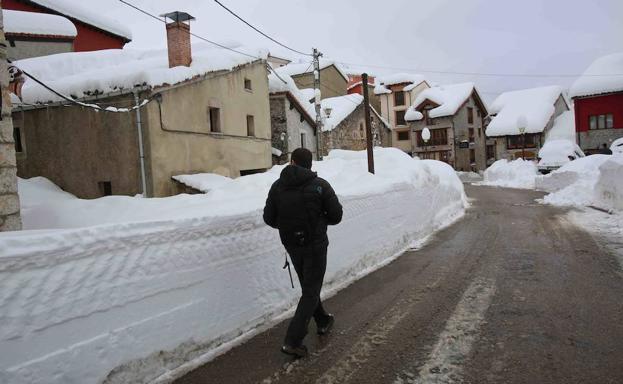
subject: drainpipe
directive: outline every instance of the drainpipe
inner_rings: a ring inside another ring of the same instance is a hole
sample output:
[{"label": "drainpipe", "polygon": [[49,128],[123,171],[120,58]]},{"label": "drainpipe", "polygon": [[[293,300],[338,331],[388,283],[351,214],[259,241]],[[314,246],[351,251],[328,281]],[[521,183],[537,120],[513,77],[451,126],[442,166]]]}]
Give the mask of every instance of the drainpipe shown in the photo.
[{"label": "drainpipe", "polygon": [[144,149],[142,127],[142,122],[141,117],[139,96],[138,91],[134,91],[134,96],[136,108],[136,118],[137,130],[139,145],[140,168],[141,170],[141,179],[142,193],[143,197],[147,197],[146,176],[144,154]]}]

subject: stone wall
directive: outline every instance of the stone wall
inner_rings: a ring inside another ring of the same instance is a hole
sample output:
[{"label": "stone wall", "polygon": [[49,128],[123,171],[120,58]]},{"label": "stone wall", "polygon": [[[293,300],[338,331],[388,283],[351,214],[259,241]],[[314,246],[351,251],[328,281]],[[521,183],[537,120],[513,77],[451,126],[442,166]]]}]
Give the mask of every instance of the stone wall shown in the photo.
[{"label": "stone wall", "polygon": [[5,43],[0,45],[0,80],[1,96],[2,100],[1,104],[0,137],[0,231],[9,231],[21,229],[20,209],[19,198],[17,192],[17,183],[15,149],[13,134],[13,126],[11,116],[11,106],[9,94],[7,89],[9,81],[9,77],[7,69],[6,52],[6,42],[4,38],[1,7],[0,8],[0,42]]},{"label": "stone wall", "polygon": [[[330,132],[323,132],[323,155],[326,155],[331,149],[360,150],[366,150],[367,146],[365,130],[365,114],[364,105],[362,102],[352,113]],[[375,145],[379,146],[388,146],[390,132],[375,114],[371,111],[372,128],[376,127],[377,136]]]},{"label": "stone wall", "polygon": [[578,144],[587,154],[592,153],[596,153],[605,143],[609,149],[613,141],[623,137],[623,129],[619,128],[614,128],[612,129],[599,129],[586,131],[577,133],[578,140]]}]

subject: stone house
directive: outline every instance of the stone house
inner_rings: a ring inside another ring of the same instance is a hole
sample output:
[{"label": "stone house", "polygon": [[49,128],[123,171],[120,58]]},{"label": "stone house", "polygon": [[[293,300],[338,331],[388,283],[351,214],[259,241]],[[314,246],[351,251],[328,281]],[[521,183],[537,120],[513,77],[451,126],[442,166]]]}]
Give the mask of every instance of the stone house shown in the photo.
[{"label": "stone house", "polygon": [[430,87],[422,75],[399,73],[377,79],[374,92],[380,99],[381,109],[380,114],[388,123],[392,132],[390,140],[391,146],[398,148],[412,155],[412,137],[408,123],[405,119],[405,113],[420,92]]},{"label": "stone house", "polygon": [[[113,50],[94,52],[79,52],[29,59],[28,68],[31,73],[60,92],[77,97],[85,106],[70,104],[28,80],[23,87],[23,104],[14,107],[13,116],[20,141],[17,157],[18,175],[22,177],[44,176],[65,190],[83,198],[94,198],[110,194],[131,195],[143,193],[147,196],[169,196],[177,193],[181,188],[171,177],[182,174],[215,173],[231,177],[264,171],[271,166],[271,140],[266,57],[250,58],[227,50],[199,44],[190,46],[188,14],[171,14],[174,21],[167,24],[168,52],[160,50],[146,51]],[[88,102],[115,109],[99,110],[89,107]],[[140,105],[139,112],[118,107],[130,108]]]},{"label": "stone house", "polygon": [[496,158],[512,160],[523,157],[532,160],[537,159],[539,151],[543,144],[557,117],[569,110],[569,106],[563,94],[562,88],[558,86],[547,86],[535,88],[506,92],[498,96],[489,108],[491,120],[486,129],[486,136],[491,139],[495,139],[496,147]]},{"label": "stone house", "polygon": [[[343,69],[336,63],[331,61],[320,59],[320,83],[321,99],[346,95],[349,80]],[[291,63],[276,69],[276,72],[280,75],[290,76],[294,81],[296,85],[299,89],[314,89],[313,65],[310,63]]]},{"label": "stone house", "polygon": [[[358,150],[364,150],[367,148],[365,119],[365,111],[363,97],[357,93],[344,96],[330,98],[322,100],[322,112],[323,116],[322,141],[323,139],[322,150],[324,156],[332,149]],[[389,126],[372,106],[370,116],[371,116],[373,140],[373,146],[389,146],[391,132]]]},{"label": "stone house", "polygon": [[315,113],[314,104],[308,99],[306,95],[297,88],[292,78],[286,75],[280,76],[271,73],[269,77],[271,132],[271,140],[273,151],[273,164],[281,164],[289,162],[292,151],[297,148],[301,147],[309,149],[316,159],[317,147]]},{"label": "stone house", "polygon": [[[423,90],[416,98],[413,104],[406,113],[405,118],[410,124],[412,135],[412,152],[420,158],[433,159],[446,162],[459,171],[479,171],[487,168],[487,139],[484,133],[485,118],[488,114],[486,106],[473,83],[460,83],[433,87]],[[422,138],[422,130],[426,127],[430,129],[431,137],[427,144]]]},{"label": "stone house", "polygon": [[11,231],[21,229],[20,206],[17,190],[17,174],[15,150],[15,133],[12,122],[11,113],[11,101],[8,89],[10,79],[6,60],[7,50],[7,46],[2,27],[3,23],[2,16],[2,12],[0,12],[0,88],[1,95],[0,106],[0,217],[0,231]]},{"label": "stone house", "polygon": [[[77,52],[110,49],[119,49],[132,40],[132,36],[130,28],[110,18],[92,11],[87,5],[83,5],[78,2],[66,2],[46,0],[2,0],[3,9],[18,11],[60,16],[71,21],[75,25],[76,33],[71,50]],[[42,47],[40,37],[34,40],[20,38],[9,40],[11,47],[29,52],[33,58],[33,51],[38,56],[45,52],[54,36],[47,36]],[[49,29],[53,24],[58,24],[58,20],[52,23],[49,18],[44,27]],[[13,54],[11,49],[9,55]]]},{"label": "stone house", "polygon": [[594,61],[580,77],[575,81],[570,90],[570,95],[574,101],[575,121],[575,127],[577,139],[577,143],[586,154],[598,153],[604,144],[609,148],[614,140],[623,137],[623,77],[619,75],[623,72],[623,52],[601,57]]}]

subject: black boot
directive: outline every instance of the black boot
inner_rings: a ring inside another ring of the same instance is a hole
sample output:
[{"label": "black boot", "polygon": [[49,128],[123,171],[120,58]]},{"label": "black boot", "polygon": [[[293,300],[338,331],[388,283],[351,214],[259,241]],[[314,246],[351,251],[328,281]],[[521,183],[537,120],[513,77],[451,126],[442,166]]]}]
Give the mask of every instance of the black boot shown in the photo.
[{"label": "black boot", "polygon": [[320,335],[324,335],[328,333],[332,328],[334,324],[334,317],[332,314],[328,314],[327,317],[327,322],[325,325],[317,327],[317,334]]},{"label": "black boot", "polygon": [[298,358],[302,358],[307,356],[308,352],[308,351],[305,345],[301,345],[296,347],[290,346],[286,344],[282,346],[281,351],[286,354],[294,356]]}]

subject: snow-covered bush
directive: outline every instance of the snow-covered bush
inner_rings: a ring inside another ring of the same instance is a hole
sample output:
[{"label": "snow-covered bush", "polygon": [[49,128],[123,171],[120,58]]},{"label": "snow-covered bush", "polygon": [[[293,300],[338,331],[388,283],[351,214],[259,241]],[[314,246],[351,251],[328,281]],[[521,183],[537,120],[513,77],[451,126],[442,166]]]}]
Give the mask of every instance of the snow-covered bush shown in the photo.
[{"label": "snow-covered bush", "polygon": [[478,184],[483,185],[505,187],[511,188],[532,189],[535,187],[535,179],[538,173],[536,164],[532,161],[518,159],[511,161],[502,159],[495,162],[488,168],[484,171],[484,180]]}]

